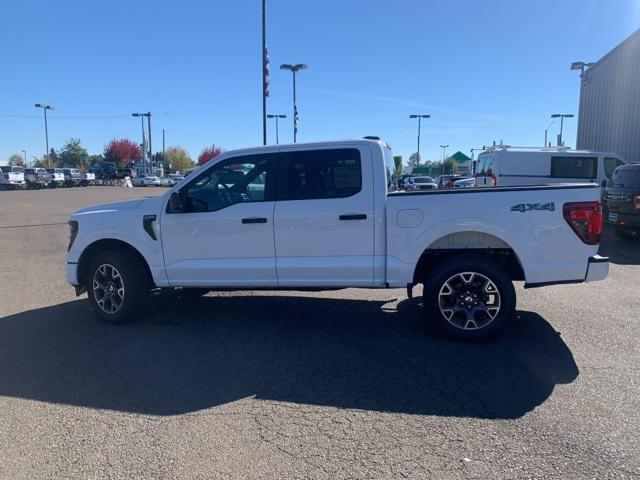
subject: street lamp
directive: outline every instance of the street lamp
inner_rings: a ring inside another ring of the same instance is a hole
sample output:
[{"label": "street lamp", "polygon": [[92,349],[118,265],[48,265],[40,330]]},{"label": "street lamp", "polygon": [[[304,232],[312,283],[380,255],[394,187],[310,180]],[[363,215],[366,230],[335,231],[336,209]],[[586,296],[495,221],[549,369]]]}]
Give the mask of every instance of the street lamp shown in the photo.
[{"label": "street lamp", "polygon": [[276,123],[276,144],[280,143],[279,142],[279,139],[278,120],[286,118],[286,114],[268,114],[266,118],[275,119]]},{"label": "street lamp", "polygon": [[25,168],[28,167],[26,151],[24,150],[22,150],[23,155],[25,164]]},{"label": "street lamp", "polygon": [[592,66],[594,62],[587,62],[577,61],[572,63],[570,67],[570,70],[579,70],[581,71],[581,75],[584,74],[585,69],[586,69]]},{"label": "street lamp", "polygon": [[49,146],[48,141],[48,135],[47,114],[47,110],[51,110],[55,108],[50,105],[39,103],[33,105],[37,108],[42,108],[44,113],[45,134],[46,152],[47,164],[50,168]]},{"label": "street lamp", "polygon": [[558,137],[558,146],[562,146],[563,144],[562,136],[563,130],[563,122],[564,118],[573,118],[575,114],[569,114],[563,113],[565,114],[553,114],[552,113],[551,118],[560,118],[561,120],[560,133]]},{"label": "street lamp", "polygon": [[299,122],[299,118],[297,109],[296,98],[296,73],[309,67],[305,64],[283,64],[279,66],[281,70],[288,70],[292,72],[293,82],[293,125],[294,129],[293,134],[293,140],[295,144],[297,140],[297,131]]},{"label": "street lamp", "polygon": [[548,126],[545,130],[545,134],[544,147],[546,148],[548,146],[547,143],[548,136],[547,135],[550,128],[555,122],[553,121],[551,122],[550,122]]},{"label": "street lamp", "polygon": [[417,147],[417,160],[416,167],[419,167],[420,155],[420,143],[421,123],[421,119],[425,118],[430,118],[430,114],[410,114],[409,117],[411,119],[418,119],[418,126]]},{"label": "street lamp", "polygon": [[443,145],[441,143],[440,147],[443,148],[443,152],[442,167],[442,173],[444,176],[445,172],[444,166],[446,155],[446,148],[450,147],[449,146],[449,144]]}]

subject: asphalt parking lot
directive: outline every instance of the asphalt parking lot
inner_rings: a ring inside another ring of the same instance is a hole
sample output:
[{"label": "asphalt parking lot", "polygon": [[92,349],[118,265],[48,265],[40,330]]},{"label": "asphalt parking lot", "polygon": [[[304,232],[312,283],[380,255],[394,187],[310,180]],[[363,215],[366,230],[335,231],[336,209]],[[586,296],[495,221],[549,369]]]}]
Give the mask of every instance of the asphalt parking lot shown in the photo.
[{"label": "asphalt parking lot", "polygon": [[487,344],[460,344],[445,340],[423,321],[419,299],[407,300],[404,290],[344,290],[328,292],[213,292],[193,306],[169,298],[158,299],[148,318],[123,328],[104,325],[93,316],[84,297],[78,299],[64,280],[63,264],[68,238],[67,217],[73,210],[88,204],[165,192],[161,189],[85,188],[0,193],[0,479],[63,478],[478,478],[631,478],[640,477],[640,330],[640,243],[625,243],[606,231],[601,252],[613,258],[609,278],[604,282],[523,290],[519,284],[518,316],[504,336]]}]

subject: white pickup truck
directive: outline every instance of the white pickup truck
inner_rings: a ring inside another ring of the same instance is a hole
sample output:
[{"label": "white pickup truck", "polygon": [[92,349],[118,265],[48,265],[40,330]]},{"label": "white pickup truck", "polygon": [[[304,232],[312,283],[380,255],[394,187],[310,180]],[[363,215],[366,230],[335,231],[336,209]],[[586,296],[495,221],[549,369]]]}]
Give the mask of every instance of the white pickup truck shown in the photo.
[{"label": "white pickup truck", "polygon": [[159,197],[130,200],[84,208],[74,213],[69,221],[71,233],[65,276],[79,295],[88,290],[89,301],[96,314],[109,323],[126,323],[140,314],[151,289],[180,287],[197,295],[213,289],[395,288],[404,287],[411,297],[413,285],[424,284],[423,297],[427,319],[435,321],[446,334],[461,339],[488,338],[503,329],[514,314],[516,299],[513,281],[525,281],[525,287],[603,280],[608,274],[608,259],[597,255],[602,226],[599,186],[583,184],[407,192],[395,192],[393,152],[374,136],[359,140],[272,146],[226,152]]}]

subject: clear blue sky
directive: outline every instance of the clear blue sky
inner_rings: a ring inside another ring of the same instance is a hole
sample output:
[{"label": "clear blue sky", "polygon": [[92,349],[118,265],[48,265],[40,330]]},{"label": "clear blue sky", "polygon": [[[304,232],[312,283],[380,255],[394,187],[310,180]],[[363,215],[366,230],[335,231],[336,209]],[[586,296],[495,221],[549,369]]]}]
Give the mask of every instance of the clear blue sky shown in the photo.
[{"label": "clear blue sky", "polygon": [[[579,82],[577,73],[569,70],[571,60],[595,61],[640,26],[640,0],[458,0],[324,0],[320,1],[268,0],[268,44],[271,60],[271,94],[268,111],[290,116],[281,126],[281,141],[291,141],[291,77],[277,68],[282,63],[307,63],[310,67],[299,76],[300,141],[380,135],[405,159],[416,149],[416,123],[406,117],[411,113],[428,113],[433,116],[423,124],[422,150],[424,159],[439,159],[443,142],[468,154],[470,149],[501,139],[513,145],[541,145],[550,112],[577,112]],[[261,144],[260,0],[209,1],[6,1],[2,2],[0,38],[0,161],[25,149],[29,156],[45,152],[42,114],[32,104],[43,101],[56,107],[49,117],[50,147],[59,148],[69,137],[79,137],[90,153],[100,153],[108,139],[125,136],[139,142],[140,121],[129,116],[134,110],[153,112],[153,150],[161,149],[161,128],[166,128],[167,145],[184,145],[195,158],[203,146],[214,143],[228,149]],[[575,145],[575,119],[567,122],[565,133],[566,144]],[[275,127],[270,122],[269,141],[275,142]]]}]

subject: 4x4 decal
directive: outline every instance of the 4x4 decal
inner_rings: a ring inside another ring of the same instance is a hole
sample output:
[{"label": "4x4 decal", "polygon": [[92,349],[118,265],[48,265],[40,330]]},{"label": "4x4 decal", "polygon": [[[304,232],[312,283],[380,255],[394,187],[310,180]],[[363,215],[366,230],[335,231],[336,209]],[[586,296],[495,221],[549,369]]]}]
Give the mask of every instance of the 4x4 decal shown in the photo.
[{"label": "4x4 decal", "polygon": [[555,211],[555,203],[542,203],[526,204],[522,203],[524,204],[519,204],[515,205],[510,208],[511,211],[515,211],[523,213],[531,211]]}]

